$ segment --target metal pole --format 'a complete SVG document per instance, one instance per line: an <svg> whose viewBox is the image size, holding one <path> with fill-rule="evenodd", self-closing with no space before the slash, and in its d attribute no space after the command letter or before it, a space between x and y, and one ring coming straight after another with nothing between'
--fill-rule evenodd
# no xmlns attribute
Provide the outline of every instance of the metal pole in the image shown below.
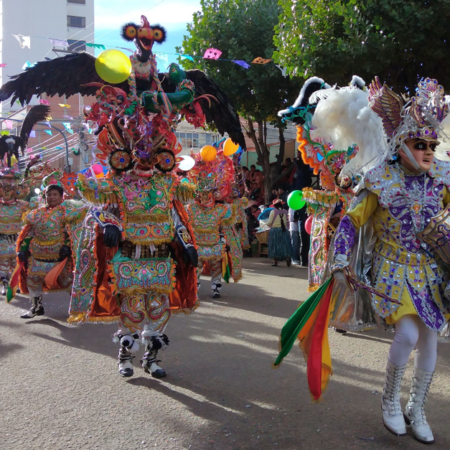
<svg viewBox="0 0 450 450"><path fill-rule="evenodd" d="M52 128L58 131L63 137L65 142L66 152L66 166L65 170L66 172L70 172L71 168L69 162L69 155L68 142L66 136L62 130L58 128L51 124L50 123L51 128ZM45 123L38 123L38 125L48 125Z"/></svg>

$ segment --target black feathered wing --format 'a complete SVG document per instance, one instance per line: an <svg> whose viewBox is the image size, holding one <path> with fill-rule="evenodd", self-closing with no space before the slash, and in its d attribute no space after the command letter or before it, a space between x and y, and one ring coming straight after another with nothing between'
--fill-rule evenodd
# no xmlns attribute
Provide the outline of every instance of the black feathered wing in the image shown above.
<svg viewBox="0 0 450 450"><path fill-rule="evenodd" d="M209 101L200 99L199 103L208 123L215 126L221 134L227 133L234 142L239 144L245 150L245 141L238 115L235 110L228 97L219 87L214 81L207 77L205 73L199 70L190 70L185 72L188 79L194 83L195 87L195 93L194 98L196 99L201 96L206 95L213 96L216 100L210 98ZM166 73L158 73L162 89L167 93L175 92L176 86L170 83Z"/></svg>
<svg viewBox="0 0 450 450"><path fill-rule="evenodd" d="M245 139L243 134L239 117L227 95L222 91L218 85L203 72L199 70L186 70L187 78L194 82L195 86L195 98L205 95L213 95L218 101L211 100L211 107L207 100L201 100L200 103L207 122L216 126L218 131L222 134L227 133L233 141L245 149Z"/></svg>
<svg viewBox="0 0 450 450"><path fill-rule="evenodd" d="M33 128L38 122L48 120L47 118L50 114L50 106L44 105L36 105L31 107L26 116L22 124L22 127L20 132L20 136L26 146L31 132Z"/></svg>
<svg viewBox="0 0 450 450"><path fill-rule="evenodd" d="M17 100L23 105L30 102L34 94L38 96L44 93L51 97L56 95L68 97L75 94L88 95L95 95L97 87L83 85L93 82L108 84L100 78L95 69L95 62L96 58L90 54L85 52L81 52L50 60L38 62L35 66L28 68L19 75L12 76L10 81L3 85L0 91L0 101L4 101L8 99L12 96L11 105ZM118 86L128 93L128 83L124 82Z"/></svg>

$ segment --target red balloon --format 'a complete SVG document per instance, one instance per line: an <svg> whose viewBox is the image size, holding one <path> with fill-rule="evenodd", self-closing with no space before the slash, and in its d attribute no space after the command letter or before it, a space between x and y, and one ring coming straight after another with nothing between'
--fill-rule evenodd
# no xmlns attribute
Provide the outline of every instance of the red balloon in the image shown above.
<svg viewBox="0 0 450 450"><path fill-rule="evenodd" d="M310 215L305 222L305 231L309 234L311 234L312 228L313 217L314 216Z"/></svg>

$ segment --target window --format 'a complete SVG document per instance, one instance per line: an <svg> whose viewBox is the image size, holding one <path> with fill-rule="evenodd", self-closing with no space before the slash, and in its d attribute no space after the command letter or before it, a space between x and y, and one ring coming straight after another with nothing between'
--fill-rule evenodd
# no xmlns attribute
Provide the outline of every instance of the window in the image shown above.
<svg viewBox="0 0 450 450"><path fill-rule="evenodd" d="M67 39L68 45L69 43L68 49L69 51L76 52L81 52L86 51L86 41L77 40Z"/></svg>
<svg viewBox="0 0 450 450"><path fill-rule="evenodd" d="M67 16L67 25L68 27L79 28L85 28L86 26L86 19L85 17L75 16Z"/></svg>
<svg viewBox="0 0 450 450"><path fill-rule="evenodd" d="M67 0L70 5L70 3L75 4L86 4L86 0Z"/></svg>

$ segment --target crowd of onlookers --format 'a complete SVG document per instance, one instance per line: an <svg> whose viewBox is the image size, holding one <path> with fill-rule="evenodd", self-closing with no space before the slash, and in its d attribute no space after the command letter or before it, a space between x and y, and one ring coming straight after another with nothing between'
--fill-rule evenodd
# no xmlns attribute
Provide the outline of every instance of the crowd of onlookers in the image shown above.
<svg viewBox="0 0 450 450"><path fill-rule="evenodd" d="M244 166L243 170L245 179L246 195L249 199L249 206L246 210L250 242L255 240L257 232L261 229L270 229L269 242L269 257L274 259L274 266L278 265L279 261L286 260L289 267L291 264L307 266L310 240L309 235L305 230L305 222L307 217L306 206L297 211L290 209L287 203L287 198L292 191L310 187L312 183L311 170L299 157L294 160L287 158L279 171L275 163L271 164L270 179L271 194L268 203L265 203L265 186L263 173L256 169L255 165L250 165L250 170Z"/></svg>

